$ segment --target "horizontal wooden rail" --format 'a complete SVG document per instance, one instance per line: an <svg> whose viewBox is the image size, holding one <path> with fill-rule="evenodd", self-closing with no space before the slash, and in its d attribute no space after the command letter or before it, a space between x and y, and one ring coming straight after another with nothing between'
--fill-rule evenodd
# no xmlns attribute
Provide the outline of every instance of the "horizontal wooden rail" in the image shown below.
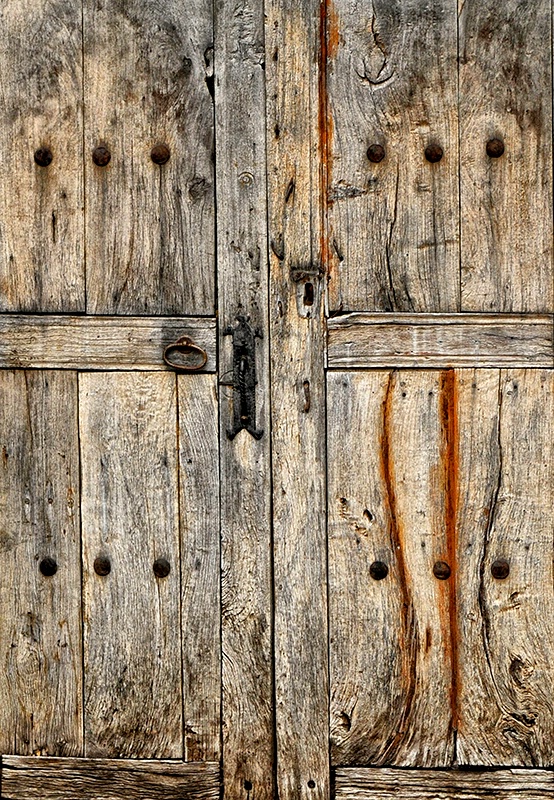
<svg viewBox="0 0 554 800"><path fill-rule="evenodd" d="M448 314L351 313L328 319L328 368L423 367L428 368L465 367L533 367L548 368L554 366L553 336L553 315L517 314L478 314L470 313Z"/></svg>
<svg viewBox="0 0 554 800"><path fill-rule="evenodd" d="M0 315L0 368L27 368L93 370L167 370L163 357L164 349L185 334L207 353L207 360L202 372L214 372L216 368L216 324L214 318L188 317L69 316L57 315L10 315Z"/></svg>
<svg viewBox="0 0 554 800"><path fill-rule="evenodd" d="M336 800L477 800L493 797L497 800L544 800L554 797L554 774L551 770L523 769L474 770L466 772L459 770L402 769L380 768L338 768L335 775Z"/></svg>
<svg viewBox="0 0 554 800"><path fill-rule="evenodd" d="M178 761L149 761L141 760L35 757L3 756L1 774L2 800L101 800L183 800L216 800L219 796L220 781L218 764L210 762L185 763Z"/></svg>

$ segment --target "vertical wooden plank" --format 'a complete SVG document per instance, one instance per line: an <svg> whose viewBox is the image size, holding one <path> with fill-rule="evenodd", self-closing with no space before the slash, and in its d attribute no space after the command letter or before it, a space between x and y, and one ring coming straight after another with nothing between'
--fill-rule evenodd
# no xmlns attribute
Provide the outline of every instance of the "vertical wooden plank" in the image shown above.
<svg viewBox="0 0 554 800"><path fill-rule="evenodd" d="M5 0L0 11L2 34L0 41L0 59L2 122L0 134L0 311L78 312L84 310L85 296L83 250L82 103L82 45L81 4L52 0ZM34 152L41 149L50 151L51 161L47 167L35 163ZM47 153L43 152L41 162L48 161Z"/></svg>
<svg viewBox="0 0 554 800"><path fill-rule="evenodd" d="M456 450L456 404L453 372L328 373L329 546L332 758L336 765L392 764L406 766L448 766L454 761L457 710L456 537L454 528L456 491L451 472ZM436 561L448 562L453 572L448 580L440 580L432 573ZM389 574L380 581L372 577L372 563L384 562Z"/></svg>
<svg viewBox="0 0 554 800"><path fill-rule="evenodd" d="M181 609L183 648L184 756L186 761L218 761L220 756L221 666L220 624L219 473L217 381L214 375L182 375L178 377L180 518L181 538L181 576L182 586Z"/></svg>
<svg viewBox="0 0 554 800"><path fill-rule="evenodd" d="M354 0L329 0L327 35L329 174L328 190L330 279L329 300L330 310L359 310L435 312L459 310L458 120L457 113L457 25L456 4L446 0L423 4L418 0L372 0L371 4ZM441 160L430 164L425 155L426 147L440 145L444 154ZM383 148L381 161L370 161L367 150L372 146Z"/></svg>
<svg viewBox="0 0 554 800"><path fill-rule="evenodd" d="M184 10L180 0L133 0L124 3L117 0L84 0L85 152L87 247L87 309L92 313L153 314L211 314L214 310L214 214L212 153L213 143L213 106L210 92L213 44L212 0L192 0ZM90 155L100 145L110 150L111 160L107 166L96 166ZM159 144L169 147L170 160L162 165L152 162L151 150Z"/></svg>
<svg viewBox="0 0 554 800"><path fill-rule="evenodd" d="M551 2L543 0L523 5L514 0L499 3L492 0L476 3L459 0L460 72L460 145L462 306L466 311L551 311L553 303L552 233L552 93ZM487 142L500 139L504 146L503 156L493 158L486 153Z"/></svg>
<svg viewBox="0 0 554 800"><path fill-rule="evenodd" d="M223 779L225 800L272 800L275 796L274 767L274 730L272 666L271 483L269 399L269 370L266 168L265 151L264 6L256 0L217 0L215 4L215 96L216 114L218 226L217 231L220 392L222 600L223 755ZM256 413L255 428L264 432L258 440L244 430L230 440L227 433L233 426L235 402L239 402L231 385L234 375L232 335L224 335L229 326L237 326L236 315L248 317L251 328L263 335L255 341L256 386L255 391Z"/></svg>
<svg viewBox="0 0 554 800"><path fill-rule="evenodd" d="M0 585L0 752L30 755L83 755L80 528L79 521L79 466L76 374L71 372L48 372L0 371L0 441L2 452L0 475L0 548L2 559ZM57 572L48 576L41 573L40 564L47 558L56 560Z"/></svg>
<svg viewBox="0 0 554 800"><path fill-rule="evenodd" d="M266 46L269 203L273 506L275 606L275 673L278 794L281 800L296 798L328 798L330 794L327 599L326 502L325 489L324 274L325 268L321 227L322 183L320 173L325 157L324 126L319 67L321 42L325 29L324 9L314 0L295 2L272 0L266 4L267 24Z"/></svg>
<svg viewBox="0 0 554 800"><path fill-rule="evenodd" d="M84 583L85 715L86 754L91 757L174 758L182 757L182 718L179 551L175 374L166 373L120 373L81 374L79 379L82 482L83 555ZM166 559L171 569L167 577L157 577L152 566L159 559ZM97 558L108 558L112 568L108 575L97 574L94 564Z"/></svg>
<svg viewBox="0 0 554 800"><path fill-rule="evenodd" d="M460 428L462 435L460 488L463 501L460 511L460 657L461 679L459 742L459 760L461 764L548 766L553 764L552 742L554 735L553 695L554 691L554 659L552 554L554 491L554 372L530 369L502 371L464 371L460 384ZM509 575L502 580L492 576L493 564L501 558L509 562Z"/></svg>

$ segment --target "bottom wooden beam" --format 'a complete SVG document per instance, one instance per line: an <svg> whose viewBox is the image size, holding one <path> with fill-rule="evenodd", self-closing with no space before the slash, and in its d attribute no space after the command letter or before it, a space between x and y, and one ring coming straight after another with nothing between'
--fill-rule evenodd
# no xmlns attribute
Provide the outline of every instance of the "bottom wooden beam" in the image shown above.
<svg viewBox="0 0 554 800"><path fill-rule="evenodd" d="M554 773L549 770L529 769L447 770L372 768L337 768L335 776L336 800L477 800L493 797L497 800L542 800L554 797Z"/></svg>
<svg viewBox="0 0 554 800"><path fill-rule="evenodd" d="M179 761L32 757L4 756L2 760L1 787L1 800L116 800L207 800L219 798L220 779L218 763L209 762L184 763Z"/></svg>

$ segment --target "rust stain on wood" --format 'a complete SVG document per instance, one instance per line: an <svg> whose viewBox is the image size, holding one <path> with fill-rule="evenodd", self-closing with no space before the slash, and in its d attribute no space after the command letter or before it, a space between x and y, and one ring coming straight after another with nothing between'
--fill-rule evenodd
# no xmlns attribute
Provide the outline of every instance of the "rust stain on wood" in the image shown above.
<svg viewBox="0 0 554 800"><path fill-rule="evenodd" d="M412 711L416 687L417 676L419 641L408 577L408 571L405 559L404 546L404 532L398 515L395 486L394 462L391 450L392 424L392 406L396 372L392 371L389 375L383 407L383 423L381 443L381 471L385 489L385 502L388 509L388 531L397 564L397 570L402 601L401 632L401 645L402 671L406 687L405 700L395 735L384 744L380 763L386 763L393 755L408 730L408 724Z"/></svg>
<svg viewBox="0 0 554 800"><path fill-rule="evenodd" d="M444 638L447 643L451 667L451 708L453 729L457 731L459 714L458 707L459 682L458 647L459 638L457 600L457 524L459 481L459 442L458 419L458 390L455 370L451 369L441 372L440 385L440 413L442 432L443 489L445 502L444 515L446 542L446 559L451 568L451 576L448 581L440 582L440 590L446 594L448 636Z"/></svg>

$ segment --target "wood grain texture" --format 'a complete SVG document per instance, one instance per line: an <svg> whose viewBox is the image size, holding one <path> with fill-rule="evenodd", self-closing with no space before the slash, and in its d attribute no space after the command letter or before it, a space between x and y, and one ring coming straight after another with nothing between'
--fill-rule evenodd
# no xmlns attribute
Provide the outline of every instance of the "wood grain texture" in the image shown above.
<svg viewBox="0 0 554 800"><path fill-rule="evenodd" d="M94 756L146 758L169 758L182 756L182 720L179 545L176 388L176 376L166 373L120 373L80 374L79 387L82 486L86 755ZM111 562L111 573L103 577L96 574L92 566L97 556L107 556ZM166 578L156 578L152 565L157 558L167 558L172 569Z"/></svg>
<svg viewBox="0 0 554 800"><path fill-rule="evenodd" d="M215 763L189 764L173 761L158 761L58 758L28 758L4 756L2 760L2 800L74 800L77 796L81 800L216 800L219 796L219 765Z"/></svg>
<svg viewBox="0 0 554 800"><path fill-rule="evenodd" d="M479 800L493 796L502 800L512 800L517 797L523 800L541 800L554 796L554 775L546 770L532 770L512 769L489 771L476 770L471 772L438 770L392 769L351 768L336 770L336 800L452 800L459 798L463 800Z"/></svg>
<svg viewBox="0 0 554 800"><path fill-rule="evenodd" d="M218 417L217 381L215 376L181 375L178 379L180 517L181 539L181 577L182 583L181 624L183 643L184 755L185 761L216 761L220 758L221 667L220 622L219 476Z"/></svg>
<svg viewBox="0 0 554 800"><path fill-rule="evenodd" d="M417 0L392 3L388 0L372 0L370 4L354 0L328 0L327 51L328 112L326 122L329 140L328 247L330 261L329 308L345 310L443 312L459 310L458 116L457 109L457 5L446 0L425 4ZM424 154L427 145L440 145L445 153L440 163L428 163ZM371 163L366 155L369 145L378 144L385 148L386 156L380 163Z"/></svg>
<svg viewBox="0 0 554 800"><path fill-rule="evenodd" d="M211 0L191 0L185 13L179 0L131 0L84 0L85 155L87 248L87 310L92 313L151 314L209 314L214 312L214 202L212 152L213 146L213 105L208 82L212 71L213 17ZM161 166L153 163L150 156L153 145L166 144L172 153L169 161ZM112 156L109 166L97 167L90 156L96 146L107 146Z"/></svg>
<svg viewBox="0 0 554 800"><path fill-rule="evenodd" d="M458 759L461 764L482 765L551 766L554 762L553 750L554 638L552 621L553 593L552 570L552 509L554 505L554 372L538 370L475 371L464 371L460 378L460 429L462 433L460 453L460 569L460 721L458 733ZM510 563L510 575L500 581L491 577L491 564L502 557Z"/></svg>
<svg viewBox="0 0 554 800"><path fill-rule="evenodd" d="M0 91L2 99L2 123L0 130L0 311L76 312L84 310L85 298L82 145L82 35L80 3L69 3L62 0L5 0L0 11ZM34 151L40 148L49 148L54 158L48 167L40 167L34 161Z"/></svg>
<svg viewBox="0 0 554 800"><path fill-rule="evenodd" d="M455 482L452 472L456 444L455 399L451 372L374 372L328 374L328 456L331 697L331 754L333 765L394 764L408 766L445 766L453 761L458 700L455 673L457 668ZM433 564L440 559L452 565L453 577L445 581L433 577ZM373 581L369 565L378 560L388 564L389 575L383 581Z"/></svg>
<svg viewBox="0 0 554 800"><path fill-rule="evenodd" d="M79 465L77 411L77 379L74 373L29 373L18 371L0 371L0 446L2 450L0 473L0 550L2 557L0 591L0 751L24 754L81 755L83 749L80 530L79 517ZM39 570L39 563L46 557L55 559L59 568L55 575L46 578Z"/></svg>
<svg viewBox="0 0 554 800"><path fill-rule="evenodd" d="M217 251L218 275L221 483L223 735L223 779L225 800L271 800L275 797L274 726L272 656L271 495L269 367L266 166L264 60L264 8L257 0L217 0L215 7L215 87L217 162L218 234ZM232 426L234 410L232 336L222 335L226 328L234 325L239 314L250 318L251 327L264 335L256 340L256 427L265 432L259 441L243 430L231 442L226 433Z"/></svg>
<svg viewBox="0 0 554 800"><path fill-rule="evenodd" d="M216 368L216 332L214 319L187 317L183 318L105 317L43 315L2 315L0 319L0 367L21 367L37 369L118 370L167 370L163 357L164 348L185 334L206 351L208 359L202 371L213 372ZM191 355L190 364L197 363Z"/></svg>
<svg viewBox="0 0 554 800"><path fill-rule="evenodd" d="M522 5L515 0L475 2L459 0L460 70L460 146L462 309L470 311L552 311L553 302L552 233L552 93L551 3L542 1ZM505 151L501 158L490 158L486 153L486 142L494 138L504 141Z"/></svg>
<svg viewBox="0 0 554 800"><path fill-rule="evenodd" d="M415 367L554 367L553 320L551 315L457 314L371 314L353 313L328 319L328 367L334 368Z"/></svg>
<svg viewBox="0 0 554 800"><path fill-rule="evenodd" d="M318 74L315 66L321 58L321 38L324 33L319 2L286 0L268 3L266 48L269 229L270 251L270 301L275 628L275 690L278 794L281 800L322 799L330 797L327 597L325 465L324 290L320 208L322 189L320 163L325 156L324 142L320 138L320 118Z"/></svg>

